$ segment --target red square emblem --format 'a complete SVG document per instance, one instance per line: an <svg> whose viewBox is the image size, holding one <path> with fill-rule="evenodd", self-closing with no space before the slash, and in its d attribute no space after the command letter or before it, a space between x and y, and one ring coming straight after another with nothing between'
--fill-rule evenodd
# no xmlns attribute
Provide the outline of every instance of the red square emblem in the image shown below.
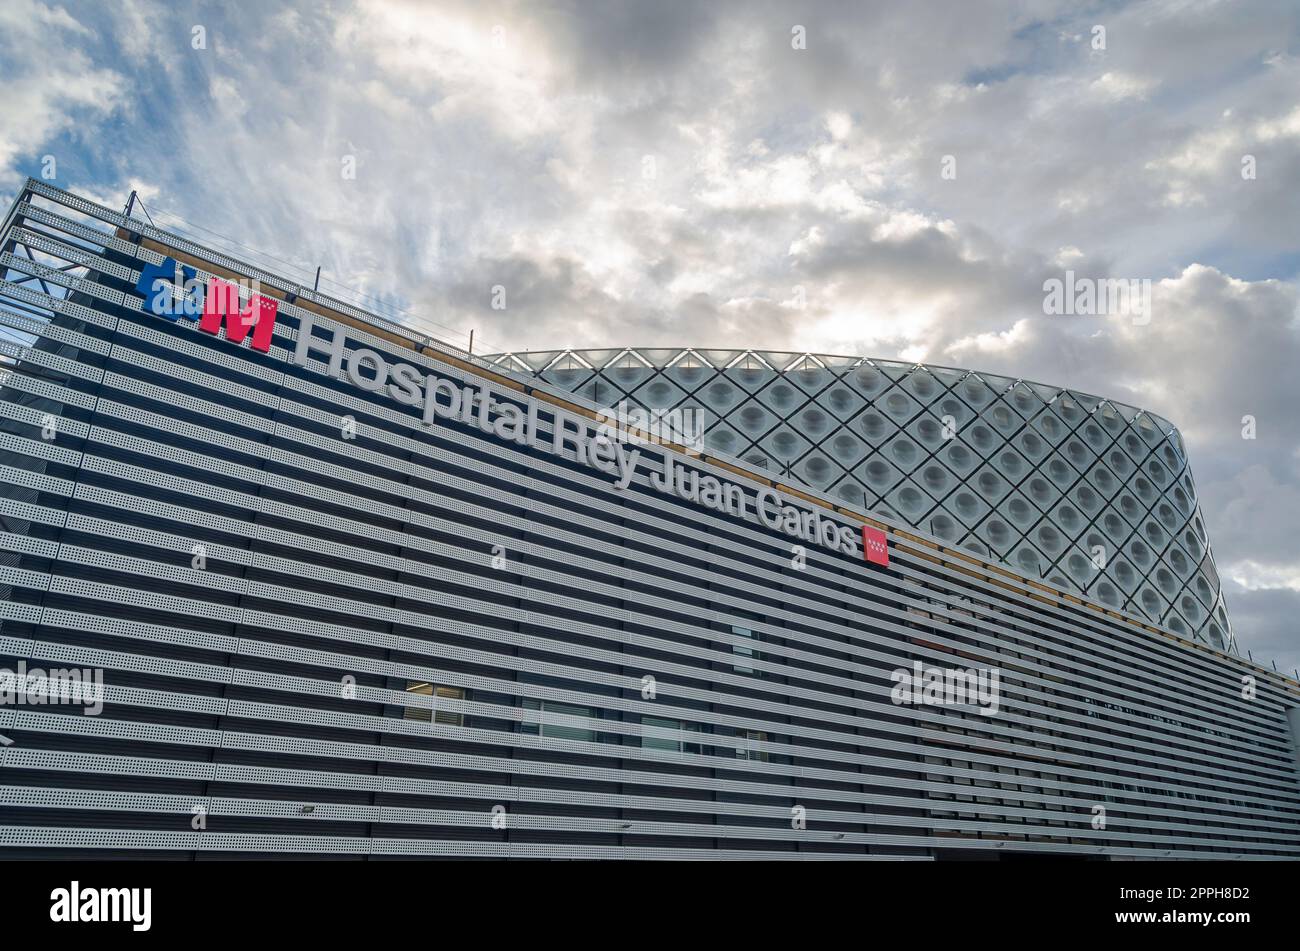
<svg viewBox="0 0 1300 951"><path fill-rule="evenodd" d="M889 565L889 556L887 538L885 532L864 524L862 529L863 541L863 549L864 557L868 562L885 566Z"/></svg>

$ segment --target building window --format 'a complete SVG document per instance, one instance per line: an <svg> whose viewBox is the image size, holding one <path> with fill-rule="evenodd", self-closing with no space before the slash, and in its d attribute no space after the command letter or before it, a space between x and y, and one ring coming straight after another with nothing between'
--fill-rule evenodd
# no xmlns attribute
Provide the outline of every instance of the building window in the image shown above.
<svg viewBox="0 0 1300 951"><path fill-rule="evenodd" d="M754 744L768 741L768 735L764 731L744 730L738 730L736 735L740 742L737 747L737 758L766 762L769 758L768 751L754 748Z"/></svg>
<svg viewBox="0 0 1300 951"><path fill-rule="evenodd" d="M678 720L642 716L641 721L643 729L641 744L643 748L660 750L669 752L699 754L703 752L702 745L698 739L682 739L677 736L665 735L668 731L682 731L689 734L700 734L705 732L699 723L684 723Z"/></svg>
<svg viewBox="0 0 1300 951"><path fill-rule="evenodd" d="M589 708L530 698L524 698L522 705L525 709L535 710L540 713L540 735L544 737L571 740L596 741L596 731L578 725L571 719L556 722L560 718L590 719L594 712ZM539 726L534 722L525 722L520 725L520 732L538 734Z"/></svg>
<svg viewBox="0 0 1300 951"><path fill-rule="evenodd" d="M665 731L679 731L682 726L681 721L650 717L641 717L642 730L642 748L674 752L681 752L682 744L680 740L672 736L664 735Z"/></svg>
<svg viewBox="0 0 1300 951"><path fill-rule="evenodd" d="M755 670L743 661L747 659L752 659L755 655L753 648L747 645L736 643L732 645L733 656L740 659L732 663L734 672L753 675ZM732 633L738 636L756 640L754 633L749 629L737 626L732 626Z"/></svg>
<svg viewBox="0 0 1300 951"><path fill-rule="evenodd" d="M432 711L423 707L406 706L404 712L403 719L430 722L431 718L434 723L443 725L464 726L464 714L443 710ZM466 699L466 692L464 688L440 685L436 686L426 682L417 682L411 681L406 688L408 693L460 700ZM435 699L435 707L439 705Z"/></svg>

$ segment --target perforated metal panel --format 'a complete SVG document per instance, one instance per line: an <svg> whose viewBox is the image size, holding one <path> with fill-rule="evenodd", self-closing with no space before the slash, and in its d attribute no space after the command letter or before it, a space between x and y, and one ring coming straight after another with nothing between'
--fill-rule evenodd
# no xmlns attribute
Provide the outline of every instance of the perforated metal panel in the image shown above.
<svg viewBox="0 0 1300 951"><path fill-rule="evenodd" d="M534 392L497 384L497 397L538 411L549 436L552 392L585 406L623 393L648 407L697 406L719 415L705 443L861 510L863 488L929 536L1019 568L1002 574L893 531L887 572L809 545L795 568L790 539L759 524L662 498L641 473L621 492L600 474L450 422L425 428L414 410L326 377L317 354L301 369L287 360L308 300L343 316L312 319L360 346L457 382L476 383L475 362L268 274L256 275L283 299L269 354L140 312L135 276L163 255L105 229L119 227L236 271L238 262L34 182L18 206L14 242L60 262L0 271L0 320L16 333L0 383L0 656L39 665L104 671L104 711L0 705L0 731L19 741L0 750L0 854L53 847L75 854L226 853L601 858L925 858L954 847L1145 856L1300 855L1300 798L1282 710L1300 690L1242 661L1133 623L1186 617L1185 633L1227 623L1181 446L1163 420L1092 397L987 375L845 358L735 351L590 351L502 356L499 369L537 383ZM917 662L1000 667L1000 714L893 704L890 672ZM759 482L710 458L677 459L754 492ZM1091 558L1097 544L1117 553L1100 577ZM1260 680L1256 701L1240 694L1244 671ZM1090 827L1095 802L1107 803L1108 828ZM824 508L821 517L857 528L853 516ZM807 805L807 827L790 827L795 805ZM208 829L191 829L195 808L207 813Z"/></svg>

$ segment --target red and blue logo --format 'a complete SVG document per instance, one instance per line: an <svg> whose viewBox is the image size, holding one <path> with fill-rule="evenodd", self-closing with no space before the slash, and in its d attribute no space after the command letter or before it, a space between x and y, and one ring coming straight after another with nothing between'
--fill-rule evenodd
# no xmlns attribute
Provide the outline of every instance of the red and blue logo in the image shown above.
<svg viewBox="0 0 1300 951"><path fill-rule="evenodd" d="M239 286L216 277L209 277L206 287L198 279L194 268L180 264L171 257L167 257L158 265L145 265L135 288L144 298L142 311L175 321L181 319L198 320L200 330L217 335L224 322L227 339L240 345L251 331L251 348L268 353L278 309L278 300L249 291L247 303L241 303Z"/></svg>

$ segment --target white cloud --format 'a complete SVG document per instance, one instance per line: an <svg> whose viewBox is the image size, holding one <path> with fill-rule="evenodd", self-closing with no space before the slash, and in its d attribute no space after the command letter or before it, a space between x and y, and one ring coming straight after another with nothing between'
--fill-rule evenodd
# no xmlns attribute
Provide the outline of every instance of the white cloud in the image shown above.
<svg viewBox="0 0 1300 951"><path fill-rule="evenodd" d="M1111 102L1117 102L1129 99L1144 99L1155 86L1155 82L1146 78L1119 72L1106 72L1090 84L1090 90L1101 99Z"/></svg>
<svg viewBox="0 0 1300 951"><path fill-rule="evenodd" d="M91 121L110 114L121 100L121 77L111 69L97 68L77 46L88 35L88 29L61 6L48 6L29 0L9 0L0 6L0 88L5 107L0 110L0 186L15 186L21 178L16 166L19 160L31 156L40 164L48 154L59 164L65 157L55 145L55 140L80 121ZM51 49L58 49L58 55L51 55Z"/></svg>
<svg viewBox="0 0 1300 951"><path fill-rule="evenodd" d="M1281 588L1300 592L1300 563L1286 565L1274 564L1262 564L1248 559L1235 562L1224 571L1225 575L1246 590L1274 589Z"/></svg>
<svg viewBox="0 0 1300 951"><path fill-rule="evenodd" d="M1045 0L1002 16L957 3L941 17L919 17L910 2L808 8L809 50L789 48L790 9L779 2L564 6L365 0L300 15L284 6L219 22L183 4L180 22L209 22L211 49L200 54L151 25L176 16L149 0L122 0L117 17L94 3L64 7L14 0L0 6L0 64L7 104L0 112L0 184L12 184L49 143L77 138L84 147L85 189L116 205L135 184L152 209L206 226L333 281L422 314L435 332L461 342L473 327L479 349L681 344L806 349L965 364L1153 404L1186 432L1217 556L1269 612L1300 561L1295 368L1300 160L1299 59L1266 0L1227 5L1151 2L1108 9L1110 49L1095 56L1087 48L1093 17L1066 0ZM1042 316L1042 281L1068 267L1080 274L1153 279L1156 312L1150 325ZM1259 179L1244 183L1238 168L1243 152L1259 153ZM1243 445L1239 418L1256 414L1261 438ZM508 287L507 311L487 306L494 284ZM942 156L956 157L957 178L940 177ZM356 157L356 178L340 175L346 155Z"/></svg>

